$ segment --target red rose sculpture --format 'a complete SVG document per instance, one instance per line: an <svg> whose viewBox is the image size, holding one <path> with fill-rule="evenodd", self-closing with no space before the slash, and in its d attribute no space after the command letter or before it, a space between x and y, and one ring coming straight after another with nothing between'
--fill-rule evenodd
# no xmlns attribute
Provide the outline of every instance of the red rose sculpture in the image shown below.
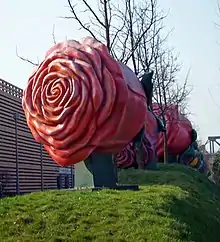
<svg viewBox="0 0 220 242"><path fill-rule="evenodd" d="M115 159L115 163L117 167L123 169L133 167L138 167L136 160L136 155L135 150L133 146L133 142L130 142L128 145L123 148L121 152L116 155Z"/></svg>
<svg viewBox="0 0 220 242"><path fill-rule="evenodd" d="M192 126L190 121L179 112L178 107L177 105L171 105L166 109L165 120L166 118L167 139L168 153L172 155L178 155L185 151L188 148L192 141ZM157 144L157 154L159 159L161 159L164 155L164 142L163 133L160 133L159 138ZM153 109L155 114L159 117L161 117L160 109L157 104L153 104Z"/></svg>
<svg viewBox="0 0 220 242"><path fill-rule="evenodd" d="M141 162L141 167L147 167L149 163L155 162L155 155L156 147L159 135L159 132L157 122L155 117L151 112L147 110L145 130L145 134L142 142L139 149L136 149L133 142L130 142L121 152L117 154L115 161L116 166L119 168L129 168L131 167L138 168L139 165L138 162ZM139 157L141 160L138 161Z"/></svg>
<svg viewBox="0 0 220 242"><path fill-rule="evenodd" d="M50 49L46 54L45 59L29 79L27 86L24 92L22 103L28 125L36 141L42 143L54 161L63 166L77 163L85 159L94 151L115 153L121 151L141 129L145 123L147 110L146 99L143 89L139 81L133 72L126 66L115 61L110 55L105 45L89 37L79 42L72 40L57 44Z"/></svg>

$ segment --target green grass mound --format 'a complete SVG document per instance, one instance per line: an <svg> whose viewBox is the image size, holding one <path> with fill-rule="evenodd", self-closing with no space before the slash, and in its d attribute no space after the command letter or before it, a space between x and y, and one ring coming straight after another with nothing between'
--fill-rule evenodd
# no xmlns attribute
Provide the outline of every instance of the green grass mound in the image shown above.
<svg viewBox="0 0 220 242"><path fill-rule="evenodd" d="M0 241L47 241L137 241L167 242L180 241L216 242L220 241L220 192L218 188L199 173L180 166L168 165L166 166L161 166L159 171L143 171L129 170L120 172L120 179L121 183L139 183L141 185L141 191L108 191L108 190L96 192L86 191L56 191L35 193L27 195L10 198L5 198L0 201Z"/></svg>

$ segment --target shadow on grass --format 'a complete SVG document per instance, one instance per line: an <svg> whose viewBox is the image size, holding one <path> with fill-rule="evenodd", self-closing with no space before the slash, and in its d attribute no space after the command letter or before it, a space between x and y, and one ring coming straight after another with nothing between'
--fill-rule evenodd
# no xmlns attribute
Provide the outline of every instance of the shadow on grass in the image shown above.
<svg viewBox="0 0 220 242"><path fill-rule="evenodd" d="M164 210L169 212L172 217L181 224L186 224L186 230L180 232L182 240L185 241L208 242L206 241L218 242L220 237L220 221L219 216L220 214L218 210L219 208L210 207L215 205L211 202L205 201L198 201L193 194L189 194L189 196L185 199L179 199L174 196L169 196L169 202L165 205Z"/></svg>
<svg viewBox="0 0 220 242"><path fill-rule="evenodd" d="M205 242L209 241L214 242L218 242L220 237L220 188L213 184L203 175L189 168L183 167L179 165L161 165L159 171L151 171L129 170L120 172L120 182L132 184L137 183L140 185L162 185L161 190L164 184L164 186L170 185L171 186L180 188L185 195L184 197L179 197L175 194L167 194L168 202L164 205L163 209L179 223L186 226L186 229L181 232L182 241L192 241ZM173 226L176 226L176 222Z"/></svg>

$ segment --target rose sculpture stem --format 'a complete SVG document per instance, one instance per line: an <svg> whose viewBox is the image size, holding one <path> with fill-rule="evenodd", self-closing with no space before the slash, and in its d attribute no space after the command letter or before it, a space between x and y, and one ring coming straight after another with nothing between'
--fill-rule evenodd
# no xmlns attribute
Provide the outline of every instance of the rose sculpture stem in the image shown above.
<svg viewBox="0 0 220 242"><path fill-rule="evenodd" d="M140 186L136 185L119 185L118 182L118 172L117 167L113 164L112 155L111 153L101 153L93 152L84 162L88 170L92 173L93 177L94 186L93 191L99 190L103 188L107 188L121 190L129 190L138 191Z"/></svg>
<svg viewBox="0 0 220 242"><path fill-rule="evenodd" d="M114 60L105 45L92 38L88 37L80 41L69 40L55 45L47 51L45 58L30 77L23 94L22 104L28 125L36 141L42 144L54 161L61 166L66 166L73 165L89 158L94 152L102 154L107 153L115 154L121 151L138 133L145 126L147 111L147 99L142 86L135 74L125 65ZM103 159L99 162L104 162Z"/></svg>
<svg viewBox="0 0 220 242"><path fill-rule="evenodd" d="M88 170L92 173L93 177L94 187L101 187L116 188L117 186L117 170L116 166L113 165L112 158L112 154L110 153L101 153L93 152L84 162Z"/></svg>

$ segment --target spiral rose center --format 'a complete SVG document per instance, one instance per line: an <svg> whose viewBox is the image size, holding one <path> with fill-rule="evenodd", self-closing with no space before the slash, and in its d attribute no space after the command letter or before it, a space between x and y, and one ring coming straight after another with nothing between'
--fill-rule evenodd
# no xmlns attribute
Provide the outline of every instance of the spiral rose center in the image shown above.
<svg viewBox="0 0 220 242"><path fill-rule="evenodd" d="M65 87L64 87L59 79L58 80L54 82L51 88L51 92L52 96L56 97L58 96L65 91Z"/></svg>
<svg viewBox="0 0 220 242"><path fill-rule="evenodd" d="M51 80L48 84L46 88L46 98L48 102L48 103L52 104L56 103L57 105L58 103L62 98L64 94L65 96L66 90L66 86L68 82L68 81L63 80L62 78L58 78L57 80Z"/></svg>

